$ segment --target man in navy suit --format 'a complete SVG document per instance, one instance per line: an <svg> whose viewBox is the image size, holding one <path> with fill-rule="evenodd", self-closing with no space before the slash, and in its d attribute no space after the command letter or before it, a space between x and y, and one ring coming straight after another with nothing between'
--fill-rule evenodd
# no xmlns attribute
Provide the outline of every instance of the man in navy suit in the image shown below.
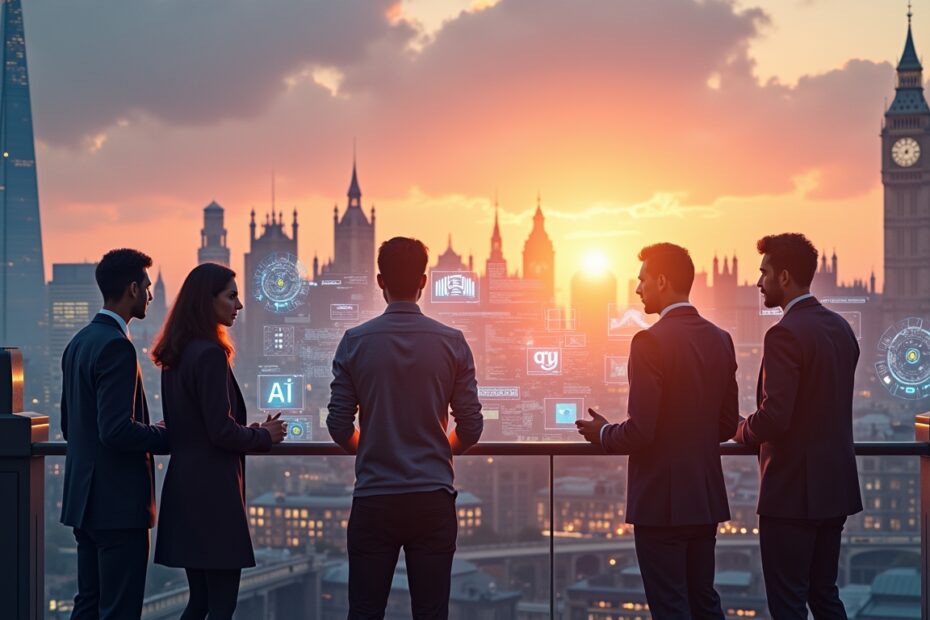
<svg viewBox="0 0 930 620"><path fill-rule="evenodd" d="M643 262L636 291L643 301L645 312L661 314L660 320L649 329L636 334L631 343L628 373L630 388L627 421L614 425L591 409L592 421L576 421L580 433L590 442L602 446L607 453L629 454L626 520L634 525L636 551L651 615L658 620L679 619L724 619L719 597L714 589L715 547L717 526L730 518L718 444L732 436L738 422L737 365L731 336L700 316L688 300L694 277L694 265L686 249L667 242L643 248L638 257Z"/></svg>
<svg viewBox="0 0 930 620"><path fill-rule="evenodd" d="M852 431L852 401L859 346L848 321L822 306L809 292L817 263L817 250L802 234L782 234L759 239L756 249L763 255L758 283L766 307L781 307L785 314L766 334L757 393L757 411L740 421L735 438L738 442L759 447L761 482L758 506L761 554L769 608L775 620L807 618L808 604L815 618L843 619L847 617L836 586L841 534L847 516L862 510Z"/></svg>
<svg viewBox="0 0 930 620"><path fill-rule="evenodd" d="M104 308L69 343L62 357L63 387L61 402L61 427L67 446L61 522L73 528L78 550L78 590L71 618L121 619L140 618L149 550L149 530L154 524L155 513L153 453L167 454L169 446L165 427L150 424L135 348L129 338L128 324L133 318L144 319L151 296L148 269L152 264L151 258L135 250L121 249L108 252L96 267L96 279L104 299Z"/></svg>

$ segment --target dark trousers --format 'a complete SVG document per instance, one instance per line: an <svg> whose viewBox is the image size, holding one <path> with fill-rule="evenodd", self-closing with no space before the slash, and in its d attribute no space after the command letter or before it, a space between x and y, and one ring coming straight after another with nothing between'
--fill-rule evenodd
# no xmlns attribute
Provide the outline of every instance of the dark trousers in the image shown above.
<svg viewBox="0 0 930 620"><path fill-rule="evenodd" d="M72 620L124 620L141 617L149 550L149 530L145 528L130 529L95 530L73 528L77 545L78 573L78 591L71 616Z"/></svg>
<svg viewBox="0 0 930 620"><path fill-rule="evenodd" d="M349 566L348 596L349 600L349 620L383 619L400 548L404 549L411 604L411 614L414 619L442 620L447 619L453 556L456 546L457 522L454 495L441 490L432 492L360 497L354 498L347 531Z"/></svg>
<svg viewBox="0 0 930 620"><path fill-rule="evenodd" d="M847 615L838 595L837 581L841 536L846 517L823 519L788 519L760 516L760 549L769 610L774 620L806 620L808 604L815 619L845 620Z"/></svg>
<svg viewBox="0 0 930 620"><path fill-rule="evenodd" d="M651 614L655 620L683 620L724 619L719 597L714 588L716 524L690 526L660 527L635 525L634 534L636 553Z"/></svg>
<svg viewBox="0 0 930 620"><path fill-rule="evenodd" d="M231 619L236 608L241 574L241 569L221 570L185 569L188 578L190 594L188 603L179 620L202 620L208 617L212 620L227 620Z"/></svg>

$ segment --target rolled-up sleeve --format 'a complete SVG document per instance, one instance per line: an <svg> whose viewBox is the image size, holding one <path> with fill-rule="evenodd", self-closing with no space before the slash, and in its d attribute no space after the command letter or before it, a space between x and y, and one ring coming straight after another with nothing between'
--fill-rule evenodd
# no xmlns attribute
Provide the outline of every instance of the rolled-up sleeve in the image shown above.
<svg viewBox="0 0 930 620"><path fill-rule="evenodd" d="M459 347L460 351L459 360L451 401L451 414L456 423L456 434L460 443L460 447L463 451L477 443L483 430L483 417L481 413L481 405L478 396L475 365L472 353L463 334L459 334Z"/></svg>
<svg viewBox="0 0 930 620"><path fill-rule="evenodd" d="M326 422L328 430L334 442L342 446L349 442L355 431L355 419L359 404L357 392L349 370L348 345L348 333L345 333L337 348L333 361L333 379L330 385L331 394Z"/></svg>

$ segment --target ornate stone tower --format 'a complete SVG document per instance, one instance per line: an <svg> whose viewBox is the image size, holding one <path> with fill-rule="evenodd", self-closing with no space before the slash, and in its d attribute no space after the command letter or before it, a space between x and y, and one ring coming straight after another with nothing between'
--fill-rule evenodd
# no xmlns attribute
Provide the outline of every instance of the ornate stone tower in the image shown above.
<svg viewBox="0 0 930 620"><path fill-rule="evenodd" d="M213 201L204 209L204 223L201 233L201 246L198 250L198 265L207 262L212 262L230 266L230 251L227 245L227 231L224 225L224 210L217 202Z"/></svg>
<svg viewBox="0 0 930 620"><path fill-rule="evenodd" d="M551 301L554 297L554 251L552 242L545 230L545 219L541 209L541 199L537 195L537 207L534 217L532 230L524 245L523 256L523 278L539 279L542 283L543 291L547 301Z"/></svg>
<svg viewBox="0 0 930 620"><path fill-rule="evenodd" d="M885 114L881 137L882 159L882 180L884 187L884 289L883 293L884 321L886 326L908 316L930 318L930 110L923 92L922 67L915 49L911 28L911 14L909 10L907 35L903 53L897 68L897 83L895 97Z"/></svg>

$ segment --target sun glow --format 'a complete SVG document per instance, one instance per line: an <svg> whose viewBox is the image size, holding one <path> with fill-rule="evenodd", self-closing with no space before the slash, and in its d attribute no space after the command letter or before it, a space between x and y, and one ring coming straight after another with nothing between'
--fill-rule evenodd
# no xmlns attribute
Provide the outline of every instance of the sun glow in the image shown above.
<svg viewBox="0 0 930 620"><path fill-rule="evenodd" d="M582 260L582 269L587 275L594 276L598 276L603 275L607 271L609 263L606 254L600 250L590 250L583 255Z"/></svg>

